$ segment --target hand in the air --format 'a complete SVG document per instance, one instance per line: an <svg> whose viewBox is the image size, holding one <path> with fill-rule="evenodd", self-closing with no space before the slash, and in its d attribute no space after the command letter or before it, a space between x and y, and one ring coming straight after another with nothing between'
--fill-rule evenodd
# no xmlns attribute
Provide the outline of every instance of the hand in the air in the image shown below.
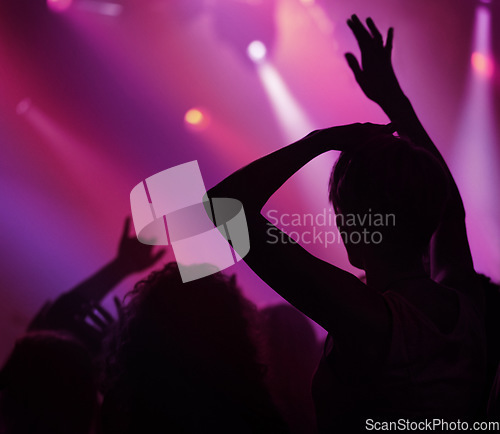
<svg viewBox="0 0 500 434"><path fill-rule="evenodd" d="M393 28L389 28L385 44L382 36L371 18L366 19L367 26L366 28L356 15L353 15L347 22L357 40L361 53L361 66L353 53L346 53L346 58L349 66L353 72L356 80L367 97L372 100L380 104L393 96L395 92L401 92L398 82L393 69L391 60L393 37Z"/></svg>
<svg viewBox="0 0 500 434"><path fill-rule="evenodd" d="M155 264L166 253L166 249L161 249L155 252L155 246L147 245L140 243L135 236L129 236L130 228L131 218L127 217L125 221L124 227L118 250L117 260L122 268L129 274L131 273L144 270Z"/></svg>

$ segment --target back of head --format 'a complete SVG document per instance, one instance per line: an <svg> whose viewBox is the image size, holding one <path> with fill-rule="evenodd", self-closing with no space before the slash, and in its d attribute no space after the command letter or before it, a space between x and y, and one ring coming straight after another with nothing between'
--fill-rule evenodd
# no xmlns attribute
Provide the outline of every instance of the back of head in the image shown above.
<svg viewBox="0 0 500 434"><path fill-rule="evenodd" d="M425 250L433 233L439 224L447 194L447 179L439 162L427 151L417 147L407 140L390 135L383 135L346 151L342 152L331 174L329 196L337 214L341 214L343 223L355 222L357 227L351 230L365 230L370 234L377 232L380 236L368 238L377 243L385 253L392 252L393 256L406 255L421 255Z"/></svg>
<svg viewBox="0 0 500 434"><path fill-rule="evenodd" d="M88 433L97 403L97 389L93 364L87 349L72 337L58 332L48 331L29 332L19 339L2 372L4 385L2 393L2 412L5 417L9 433Z"/></svg>
<svg viewBox="0 0 500 434"><path fill-rule="evenodd" d="M244 407L251 402L264 408L267 397L263 384L263 371L258 359L258 353L255 343L255 307L243 297L234 279L219 273L186 283L182 282L177 265L171 262L162 270L153 273L146 279L138 283L128 296L129 300L124 309L124 320L111 347L108 363L109 386L110 392L104 402L105 418L111 420L120 408L133 407L130 417L140 424L146 420L158 420L160 424L188 426L196 423L196 417L211 411L214 417L226 417L223 408L238 402ZM123 402L124 388L135 388L131 393L132 402ZM138 396L142 402L149 405L138 405ZM117 388L122 390L119 394L113 393ZM118 403L117 394L122 401Z"/></svg>
<svg viewBox="0 0 500 434"><path fill-rule="evenodd" d="M186 365L187 360L203 359L207 363L214 365L227 363L233 365L248 365L251 361L256 362L257 354L253 339L256 310L252 303L243 297L234 279L218 273L183 284L176 263L169 263L161 270L152 273L148 278L137 283L133 291L126 296L129 300L124 309L124 322L118 332L119 347L115 355L121 366L120 370L134 376L148 375L151 371L152 363ZM150 367L145 371L140 370L144 365Z"/></svg>

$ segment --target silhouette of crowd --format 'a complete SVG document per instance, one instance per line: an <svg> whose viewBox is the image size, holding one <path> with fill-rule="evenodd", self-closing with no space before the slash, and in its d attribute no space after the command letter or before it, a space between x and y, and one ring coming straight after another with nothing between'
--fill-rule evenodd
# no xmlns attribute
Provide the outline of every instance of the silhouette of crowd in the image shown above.
<svg viewBox="0 0 500 434"><path fill-rule="evenodd" d="M210 198L229 197L243 202L250 238L250 252L243 258L250 268L289 303L258 310L243 294L234 277L220 272L183 284L176 262L158 265L165 252L139 243L130 233L130 219L126 219L116 258L76 287L44 306L15 346L0 373L0 432L17 434L166 433L346 433L367 431L367 423L406 421L416 423L434 420L449 422L500 421L500 287L474 270L465 227L465 212L460 193L442 156L424 129L399 84L391 64L393 29L384 38L370 18L363 24L355 14L347 21L361 49L361 62L350 52L345 58L364 94L380 106L392 122L388 125L354 124L317 130L298 141L257 160L226 178L207 193ZM330 176L329 199L337 215L395 215L395 225L375 225L367 219L339 226L351 264L365 271L365 280L317 258L282 233L281 243L269 243L266 235L271 224L261 213L263 206L287 179L312 159L333 149L341 152ZM106 311L100 303L123 278L156 265L158 269L135 285L122 301L115 297L116 316ZM325 342L319 342L308 317L328 332ZM353 233L375 234L381 237L354 242ZM192 267L212 267L203 263Z"/></svg>

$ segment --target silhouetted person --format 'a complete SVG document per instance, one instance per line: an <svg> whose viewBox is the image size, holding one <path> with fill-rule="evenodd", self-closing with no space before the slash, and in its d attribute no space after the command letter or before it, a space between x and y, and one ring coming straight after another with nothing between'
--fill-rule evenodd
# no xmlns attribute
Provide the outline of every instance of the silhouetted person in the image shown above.
<svg viewBox="0 0 500 434"><path fill-rule="evenodd" d="M88 433L91 421L97 416L97 367L100 354L101 342L113 320L112 316L98 304L122 279L131 274L145 269L156 263L165 252L161 250L153 254L153 247L140 244L136 238L129 236L130 218L127 217L116 257L85 281L60 296L52 303L48 302L29 325L27 334L18 340L13 352L0 373L0 384L3 388L2 397L3 404L0 410L0 420L5 419L8 433Z"/></svg>
<svg viewBox="0 0 500 434"><path fill-rule="evenodd" d="M267 374L267 380L272 397L288 425L291 433L303 434L316 432L316 424L314 407L311 395L311 382L319 360L321 356L321 344L317 341L315 332L309 320L295 308L287 304L281 304L261 310L263 337L265 344L265 359L268 367Z"/></svg>
<svg viewBox="0 0 500 434"><path fill-rule="evenodd" d="M123 318L111 342L108 358L107 381L103 407L103 428L106 433L181 433L217 432L226 433L278 433L286 430L273 405L264 384L264 368L260 362L255 340L255 307L241 295L234 278L229 278L219 273L186 283L182 282L177 265L171 262L163 270L152 273L149 278L138 283L133 291L128 295L129 299L123 310Z"/></svg>
<svg viewBox="0 0 500 434"><path fill-rule="evenodd" d="M39 331L29 333L19 339L2 372L0 383L0 418L4 426L0 422L0 429L9 434L88 434L96 418L98 405L97 398L97 376L89 353L86 347L69 335L52 331Z"/></svg>
<svg viewBox="0 0 500 434"><path fill-rule="evenodd" d="M485 294L486 316L487 360L487 384L492 386L488 391L488 405L487 414L490 419L496 420L500 420L500 324L500 285L493 282L486 275L478 274Z"/></svg>
<svg viewBox="0 0 500 434"><path fill-rule="evenodd" d="M116 257L100 269L93 275L70 290L58 297L53 303L47 302L28 327L28 331L39 330L60 330L72 334L85 344L94 355L99 355L102 340L108 327L113 321L112 316L99 305L103 298L121 281L131 274L142 271L152 266L165 254L165 250L158 250L153 253L154 247L140 243L135 236L129 236L131 219L127 217L125 222Z"/></svg>
<svg viewBox="0 0 500 434"><path fill-rule="evenodd" d="M316 131L296 142L256 161L233 174L209 191L209 197L231 197L243 202L250 233L250 252L243 259L272 288L330 333L314 384L318 427L321 432L343 432L364 431L366 418L382 420L437 418L447 420L467 419L476 416L484 394L485 347L482 293L473 267L465 230L465 214L460 196L443 159L423 129L397 82L391 66L392 29L385 45L372 20L367 21L371 34L354 15L350 23L362 50L363 70L351 55L347 58L367 96L379 102L392 120L394 125L353 124ZM332 149L343 151L330 178L330 199L339 217L339 227L351 263L366 271L366 285L353 275L314 257L284 234L281 242L270 242L268 230L279 231L261 215L262 208L274 192L292 175L313 158ZM430 259L431 277L427 275L423 261L432 236ZM393 136L394 129L412 141Z"/></svg>

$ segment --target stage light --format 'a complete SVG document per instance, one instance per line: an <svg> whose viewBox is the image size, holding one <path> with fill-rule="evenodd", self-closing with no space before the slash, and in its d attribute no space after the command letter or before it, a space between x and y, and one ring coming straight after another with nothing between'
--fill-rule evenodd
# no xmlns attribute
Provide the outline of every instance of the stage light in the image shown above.
<svg viewBox="0 0 500 434"><path fill-rule="evenodd" d="M204 118L203 113L198 109L191 109L186 112L185 116L185 120L188 124L195 125L199 125L203 122Z"/></svg>
<svg viewBox="0 0 500 434"><path fill-rule="evenodd" d="M184 117L185 125L191 129L198 130L203 130L209 125L210 121L208 114L206 111L199 108L192 108L186 112Z"/></svg>
<svg viewBox="0 0 500 434"><path fill-rule="evenodd" d="M493 74L493 68L494 68L492 60L486 55L482 53L478 52L474 52L471 56L471 63L475 71L481 75L490 78Z"/></svg>
<svg viewBox="0 0 500 434"><path fill-rule="evenodd" d="M19 102L16 107L16 113L21 116L26 114L32 105L32 102L30 98L25 98Z"/></svg>
<svg viewBox="0 0 500 434"><path fill-rule="evenodd" d="M257 63L262 61L266 58L267 51L266 47L261 41L255 40L249 44L247 49L247 53L251 60L252 60Z"/></svg>
<svg viewBox="0 0 500 434"><path fill-rule="evenodd" d="M70 8L72 4L72 0L47 0L47 4L50 9L56 12L61 12L66 10Z"/></svg>
<svg viewBox="0 0 500 434"><path fill-rule="evenodd" d="M500 254L498 250L498 240L500 240L500 229L498 225L500 209L496 200L500 180L499 176L498 133L493 96L494 92L492 79L494 66L492 44L492 15L489 7L479 3L476 8L469 76L463 103L462 113L457 122L458 127L455 147L451 165L467 211L467 226L471 251L474 259L475 269L490 276L495 280L499 279Z"/></svg>

